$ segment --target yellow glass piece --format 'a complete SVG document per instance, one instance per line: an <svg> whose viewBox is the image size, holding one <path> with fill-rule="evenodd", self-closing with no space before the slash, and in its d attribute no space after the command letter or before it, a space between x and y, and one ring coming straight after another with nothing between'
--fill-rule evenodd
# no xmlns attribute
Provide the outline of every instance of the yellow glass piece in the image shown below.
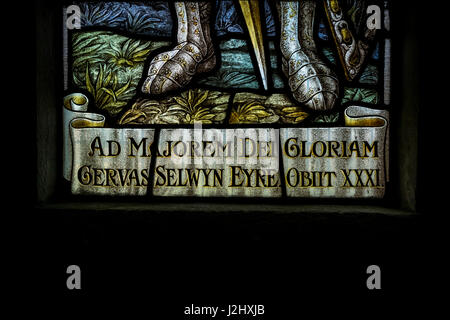
<svg viewBox="0 0 450 320"><path fill-rule="evenodd" d="M380 127L386 124L386 120L380 117L365 117L355 118L345 115L345 125L349 127Z"/></svg>
<svg viewBox="0 0 450 320"><path fill-rule="evenodd" d="M259 0L239 0L239 2L246 24L250 37L251 41L255 54L258 66L261 76L264 88L266 90L268 89L267 74L266 60L264 51L263 38L261 23L261 19L259 5Z"/></svg>
<svg viewBox="0 0 450 320"><path fill-rule="evenodd" d="M352 37L351 33L348 28L343 28L342 27L341 32L344 42L348 44L352 42Z"/></svg>
<svg viewBox="0 0 450 320"><path fill-rule="evenodd" d="M80 128L99 127L103 127L105 123L88 119L80 118L78 119L76 119L71 122L72 127L76 128Z"/></svg>
<svg viewBox="0 0 450 320"><path fill-rule="evenodd" d="M72 100L72 102L78 105L82 105L87 103L87 101L85 97L80 95L78 96L73 96L71 100Z"/></svg>
<svg viewBox="0 0 450 320"><path fill-rule="evenodd" d="M350 58L349 63L353 66L357 66L359 64L360 60L360 55L358 51L356 50Z"/></svg>
<svg viewBox="0 0 450 320"><path fill-rule="evenodd" d="M330 3L331 11L332 9L333 13L338 13L340 11L340 7L339 6L338 0L331 0Z"/></svg>

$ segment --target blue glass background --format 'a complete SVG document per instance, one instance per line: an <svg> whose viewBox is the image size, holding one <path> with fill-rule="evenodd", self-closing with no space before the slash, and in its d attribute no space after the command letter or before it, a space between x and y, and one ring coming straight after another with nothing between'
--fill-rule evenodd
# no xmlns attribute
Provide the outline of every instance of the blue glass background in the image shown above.
<svg viewBox="0 0 450 320"><path fill-rule="evenodd" d="M173 22L170 9L170 4L166 1L151 1L149 2L136 2L132 3L118 2L84 2L80 4L82 15L81 27L105 27L122 30L141 35L170 37L172 32ZM216 0L216 18L214 24L216 35L221 36L229 34L244 34L244 24L241 20L234 4L232 0ZM275 36L275 23L267 0L265 0L265 13L267 36Z"/></svg>
<svg viewBox="0 0 450 320"><path fill-rule="evenodd" d="M145 36L171 39L174 23L172 15L171 4L167 1L149 1L145 2L80 2L82 16L81 25L83 29L93 27L107 28L113 31L125 31L137 36L141 35ZM225 88L241 88L256 89L260 87L247 44L244 40L239 40L237 35L243 35L246 31L245 24L242 20L233 0L215 0L215 19L212 21L215 33L218 37L221 53L221 68L208 77L198 80L198 84L207 84ZM264 11L266 34L269 38L270 70L274 88L284 88L283 77L280 73L277 63L276 40L276 31L274 18L268 0L264 0ZM321 43L319 49L328 61L332 64L337 64L333 40L329 36L327 26L324 21L319 21L317 36ZM368 65L362 72L359 83L363 84L374 85L378 84L379 71L374 63ZM348 13L356 28L361 24L361 8L364 1L344 0L349 9ZM379 60L379 45L377 44L370 55L373 61ZM378 101L372 97L370 101ZM354 93L349 99L353 99Z"/></svg>

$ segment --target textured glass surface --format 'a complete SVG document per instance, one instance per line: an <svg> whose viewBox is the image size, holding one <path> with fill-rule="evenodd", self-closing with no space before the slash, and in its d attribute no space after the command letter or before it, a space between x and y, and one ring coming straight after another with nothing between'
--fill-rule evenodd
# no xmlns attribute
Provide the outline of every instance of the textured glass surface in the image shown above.
<svg viewBox="0 0 450 320"><path fill-rule="evenodd" d="M294 1L275 2L218 0L211 2L198 1L180 2L158 1L136 2L79 2L80 27L64 25L64 87L67 93L64 103L64 178L71 182L72 194L186 196L382 198L389 178L389 123L391 70L388 2L376 1L384 25L380 30L370 29L369 2L356 0ZM218 150L224 151L228 144L227 135L238 136L256 130L258 137L253 140L253 151L263 146L268 154L256 156L255 163L247 162L248 154L229 160L227 155L210 165L201 156L200 163L191 163L192 154L180 162L172 157L179 152L194 151L202 145L195 136L198 125L202 125L200 141L205 144L215 134L224 140ZM261 167L263 160L269 160L269 168ZM272 150L282 150L282 154L274 154ZM274 140L281 145L272 147Z"/></svg>

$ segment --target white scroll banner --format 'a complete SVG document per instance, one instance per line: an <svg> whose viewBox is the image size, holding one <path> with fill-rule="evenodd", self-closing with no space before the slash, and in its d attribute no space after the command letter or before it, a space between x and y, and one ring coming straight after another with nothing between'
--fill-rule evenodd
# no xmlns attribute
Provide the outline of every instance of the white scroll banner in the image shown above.
<svg viewBox="0 0 450 320"><path fill-rule="evenodd" d="M105 122L105 116L98 114L86 112L88 108L88 99L84 94L78 93L74 93L64 97L63 112L63 176L66 180L71 181L72 174L73 150L72 140L70 136L70 123L75 119L82 119L94 126L103 127Z"/></svg>
<svg viewBox="0 0 450 320"><path fill-rule="evenodd" d="M63 122L64 126L63 133L64 137L63 160L64 178L72 182L71 187L73 194L101 195L120 195L141 196L146 195L150 176L149 172L151 155L150 149L154 136L154 129L138 129L104 128L105 118L102 114L87 113L88 99L84 94L75 93L64 98Z"/></svg>
<svg viewBox="0 0 450 320"><path fill-rule="evenodd" d="M269 128L211 129L197 129L162 129L160 135L158 146L158 152L155 167L155 176L153 188L153 194L157 196L178 196L221 197L281 197L282 193L279 168L279 129Z"/></svg>
<svg viewBox="0 0 450 320"><path fill-rule="evenodd" d="M345 126L335 127L297 127L276 129L272 128L208 129L197 128L189 129L161 129L154 159L154 172L150 172L152 157L150 146L154 143L155 129L139 128L105 128L105 116L88 112L88 97L77 93L65 97L63 112L64 133L63 156L64 178L71 181L72 194L142 196L152 193L156 196L241 197L281 197L284 185L287 197L312 198L383 198L389 178L389 111L350 105L344 112Z"/></svg>
<svg viewBox="0 0 450 320"><path fill-rule="evenodd" d="M284 128L279 130L283 153L283 165L287 197L352 198L382 198L385 192L386 182L389 181L388 159L389 142L388 125L389 112L384 110L376 110L359 106L350 106L344 111L345 127L315 128Z"/></svg>

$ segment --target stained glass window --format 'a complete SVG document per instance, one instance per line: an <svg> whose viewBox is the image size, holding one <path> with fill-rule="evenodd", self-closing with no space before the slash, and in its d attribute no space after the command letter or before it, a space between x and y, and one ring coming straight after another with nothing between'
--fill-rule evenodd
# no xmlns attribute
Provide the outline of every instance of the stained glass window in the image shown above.
<svg viewBox="0 0 450 320"><path fill-rule="evenodd" d="M345 198L383 198L389 181L389 117L391 98L391 53L389 1L340 0L256 1L217 0L180 2L155 1L139 2L77 2L63 9L63 51L65 96L63 109L63 176L74 194L159 197L182 196L200 197Z"/></svg>

